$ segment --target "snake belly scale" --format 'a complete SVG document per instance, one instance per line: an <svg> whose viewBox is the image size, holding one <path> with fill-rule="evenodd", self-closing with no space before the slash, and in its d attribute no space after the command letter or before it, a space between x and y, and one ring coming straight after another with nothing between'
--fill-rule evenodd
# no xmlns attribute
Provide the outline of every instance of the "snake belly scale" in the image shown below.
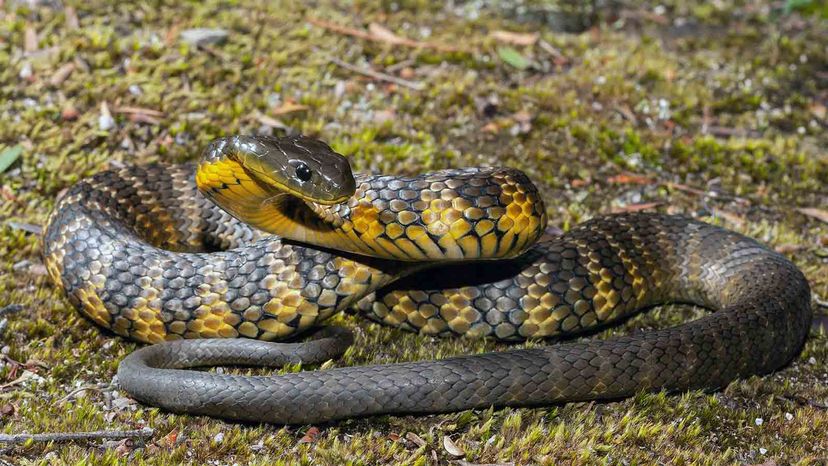
<svg viewBox="0 0 828 466"><path fill-rule="evenodd" d="M308 423L382 413L433 413L492 406L531 406L570 401L626 397L642 390L718 388L737 378L773 371L788 363L801 349L811 320L809 283L785 257L742 235L684 217L642 213L597 217L558 237L538 241L546 224L545 209L536 189L522 172L507 168L447 170L411 177L352 175L346 161L321 142L302 137L282 138L232 137L211 144L199 165L147 165L105 171L78 183L60 199L49 220L43 241L48 273L86 317L123 336L154 344L136 351L121 363L118 373L121 386L140 401L175 411L243 420L282 423ZM332 328L303 343L271 343L298 335L346 307L355 307L373 320L426 334L488 336L509 341L576 334L618 321L642 309L667 302L693 303L717 311L681 326L616 338L402 364L339 368L266 377L231 376L184 369L195 366L230 364L278 366L287 362L319 363L340 354L352 342L349 332Z"/></svg>

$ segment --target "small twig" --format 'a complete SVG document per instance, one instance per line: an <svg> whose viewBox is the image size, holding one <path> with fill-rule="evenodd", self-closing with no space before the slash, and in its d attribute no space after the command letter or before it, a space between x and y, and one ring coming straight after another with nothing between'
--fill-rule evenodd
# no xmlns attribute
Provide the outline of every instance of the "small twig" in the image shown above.
<svg viewBox="0 0 828 466"><path fill-rule="evenodd" d="M421 90L424 88L424 84L420 82L416 82L407 80L383 73L375 71L371 69L356 66L343 61L335 57L329 57L330 61L341 67L354 72L365 75L378 80L389 82L416 90Z"/></svg>
<svg viewBox="0 0 828 466"><path fill-rule="evenodd" d="M389 73L396 72L404 68L411 66L415 64L415 60L411 59L407 59L394 64L389 66L384 69Z"/></svg>
<svg viewBox="0 0 828 466"><path fill-rule="evenodd" d="M813 300L819 307L828 308L828 300L823 299L815 293L812 293L812 298Z"/></svg>
<svg viewBox="0 0 828 466"><path fill-rule="evenodd" d="M4 390L13 386L21 384L29 380L31 380L37 377L37 374L31 371L24 370L23 374L11 381L7 383L0 385L0 390Z"/></svg>
<svg viewBox="0 0 828 466"><path fill-rule="evenodd" d="M718 137L745 137L756 138L762 136L759 131L720 126L708 126L705 133Z"/></svg>
<svg viewBox="0 0 828 466"><path fill-rule="evenodd" d="M429 48L443 52L461 52L465 50L456 47L430 42L421 42L396 36L394 40L366 31L345 26L316 18L311 17L306 20L314 25L330 31L367 40L394 45L399 45L414 48Z"/></svg>
<svg viewBox="0 0 828 466"><path fill-rule="evenodd" d="M669 189L673 189L702 197L715 197L724 200L728 200L739 203L743 205L747 205L751 202L744 198L739 197L715 191L707 191L678 183L668 182L664 182L661 184Z"/></svg>
<svg viewBox="0 0 828 466"><path fill-rule="evenodd" d="M215 57L222 61L226 62L229 61L229 57L218 49L207 44L200 44L196 47L200 50L202 50Z"/></svg>
<svg viewBox="0 0 828 466"><path fill-rule="evenodd" d="M805 405L820 409L828 409L828 405L814 401L798 395L781 395L781 399L782 398L800 405Z"/></svg>
<svg viewBox="0 0 828 466"><path fill-rule="evenodd" d="M23 305L19 304L10 304L0 308L0 316L9 315L20 312L24 309Z"/></svg>
<svg viewBox="0 0 828 466"><path fill-rule="evenodd" d="M474 463L468 462L464 460L458 460L454 462L460 466L515 466L515 462L492 463Z"/></svg>
<svg viewBox="0 0 828 466"><path fill-rule="evenodd" d="M102 390L95 386L91 385L87 385L75 389L70 392L66 395L57 400L57 403L62 403L60 402L66 401L73 397L77 394L84 391L90 391L101 392Z"/></svg>
<svg viewBox="0 0 828 466"><path fill-rule="evenodd" d="M0 434L0 443L22 444L28 441L41 442L61 442L79 440L104 439L111 440L116 440L134 438L149 438L153 436L155 432L152 428L146 427L142 429L119 431L103 431L81 432L54 433L34 434L16 434L10 435L4 434Z"/></svg>
<svg viewBox="0 0 828 466"><path fill-rule="evenodd" d="M615 207L611 209L611 213L636 212L646 210L650 210L663 204L660 202L649 202L647 203L643 203L631 204L624 206L619 207Z"/></svg>

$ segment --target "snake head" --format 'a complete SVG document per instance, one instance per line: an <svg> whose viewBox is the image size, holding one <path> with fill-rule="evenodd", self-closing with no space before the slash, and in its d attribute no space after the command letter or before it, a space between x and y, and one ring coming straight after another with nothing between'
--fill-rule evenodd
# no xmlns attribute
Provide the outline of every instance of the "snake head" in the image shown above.
<svg viewBox="0 0 828 466"><path fill-rule="evenodd" d="M205 159L229 158L238 162L253 179L267 186L310 202L329 205L343 202L355 194L356 184L350 166L346 158L332 150L328 145L321 141L303 136L275 137L251 136L233 136L215 140L207 147Z"/></svg>

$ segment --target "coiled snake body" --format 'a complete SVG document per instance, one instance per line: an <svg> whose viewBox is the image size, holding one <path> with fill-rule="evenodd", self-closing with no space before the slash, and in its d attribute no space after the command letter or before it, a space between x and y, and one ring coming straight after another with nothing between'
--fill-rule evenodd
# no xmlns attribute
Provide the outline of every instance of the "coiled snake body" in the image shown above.
<svg viewBox="0 0 828 466"><path fill-rule="evenodd" d="M783 256L742 235L683 217L641 213L600 217L577 226L560 237L538 241L547 223L539 193L522 172L510 169L449 170L413 177L352 175L346 161L322 143L301 137L277 139L233 136L211 144L199 166L134 166L102 172L73 186L61 199L49 220L43 247L48 270L75 306L96 323L126 337L157 344L137 350L120 364L119 385L142 402L175 411L251 421L308 423L381 413L433 413L492 406L528 406L580 400L620 398L642 390L720 387L739 377L770 372L788 363L800 350L811 322L810 291L804 275ZM617 338L403 364L339 368L267 377L223 375L182 369L213 364L278 365L288 362L319 363L340 354L350 343L350 334L340 329L326 329L314 340L301 343L269 343L301 333L351 305L378 321L427 334L489 336L505 340L570 335L623 319L641 309L668 302L694 303L717 311L680 326Z"/></svg>

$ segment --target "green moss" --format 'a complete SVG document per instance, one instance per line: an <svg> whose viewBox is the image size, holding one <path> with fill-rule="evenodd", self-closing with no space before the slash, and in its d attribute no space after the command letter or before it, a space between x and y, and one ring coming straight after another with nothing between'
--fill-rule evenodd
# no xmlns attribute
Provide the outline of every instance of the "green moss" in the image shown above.
<svg viewBox="0 0 828 466"><path fill-rule="evenodd" d="M785 249L806 274L816 295L828 300L828 264L824 255L827 227L792 208L828 206L825 107L828 26L811 7L787 13L775 3L677 1L627 2L623 16L607 7L581 18L611 19L577 35L554 30L556 2L527 2L524 15L506 1L473 16L459 1L452 10L437 2L322 2L311 10L299 2L133 2L128 5L101 1L73 2L82 28L69 30L64 9L6 1L0 18L0 147L22 145L24 154L0 178L0 304L20 303L25 311L7 317L3 354L44 378L0 390L0 408L4 433L153 427L157 434L145 444L33 444L0 449L0 458L23 464L155 464L216 462L222 464L445 464L453 460L441 445L446 434L465 451L467 462L535 464L621 464L823 463L828 455L825 374L828 349L825 333L814 332L799 358L782 372L737 382L716 393L646 394L612 403L578 403L535 409L480 410L436 416L383 416L322 426L313 443L299 443L309 427L253 426L171 414L143 406L113 408L119 393L110 386L118 362L138 345L105 333L78 315L42 274L39 237L11 227L9 222L43 224L58 192L113 163L178 162L195 159L209 140L224 134L283 130L264 127L259 115L274 117L293 130L321 137L350 158L356 170L408 174L436 168L504 164L523 169L541 188L553 226L568 228L584 219L638 202L662 202L662 211L716 214L706 218ZM358 328L358 342L336 366L428 359L507 348L489 341L439 340L401 333L349 315L336 317L334 322ZM391 46L322 30L306 21L310 15L361 29L374 21L407 38L464 47L461 53ZM537 32L564 57L545 51L549 47L509 45L536 65L520 72L500 60L491 30ZM675 325L700 313L670 305L598 334L598 339L634 330ZM423 92L372 80L330 64L330 56L392 74L408 65ZM192 27L223 27L231 33L227 42L204 50L178 42L175 32ZM133 121L118 107L142 107L161 112L158 124ZM625 171L656 179L652 186L606 181ZM40 51L27 57L22 49L27 25L37 30ZM115 128L101 131L98 119L104 101L113 113ZM277 115L274 107L289 100L308 106L306 111ZM71 62L76 68L62 83L48 82L60 67ZM0 385L8 383L23 370L0 364ZM77 119L62 118L69 105L78 111ZM648 11L664 15L666 23L648 19ZM519 114L530 116L528 129L515 120ZM717 197L698 195L709 188L721 192ZM88 391L65 400L77 387ZM20 77L30 64L31 78Z"/></svg>

